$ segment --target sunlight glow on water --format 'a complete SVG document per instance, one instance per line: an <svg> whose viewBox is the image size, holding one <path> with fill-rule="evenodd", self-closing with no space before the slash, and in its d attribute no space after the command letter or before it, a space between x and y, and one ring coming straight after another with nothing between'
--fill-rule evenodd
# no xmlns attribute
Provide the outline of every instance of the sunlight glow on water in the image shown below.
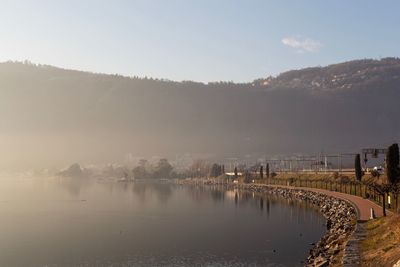
<svg viewBox="0 0 400 267"><path fill-rule="evenodd" d="M227 191L222 187L209 187L181 186L170 184L101 182L93 180L56 179L6 180L0 182L0 266L200 266L301 266L307 255L311 243L318 241L325 231L323 216L306 204L268 196L262 196L239 191Z"/></svg>

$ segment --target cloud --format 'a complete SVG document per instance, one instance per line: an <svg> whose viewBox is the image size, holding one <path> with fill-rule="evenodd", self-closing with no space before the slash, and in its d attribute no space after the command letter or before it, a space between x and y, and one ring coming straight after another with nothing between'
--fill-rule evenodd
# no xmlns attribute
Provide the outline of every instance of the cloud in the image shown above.
<svg viewBox="0 0 400 267"><path fill-rule="evenodd" d="M318 52L320 49L322 45L320 42L309 38L297 37L286 37L281 40L283 44L290 47L296 49L297 53L314 52Z"/></svg>

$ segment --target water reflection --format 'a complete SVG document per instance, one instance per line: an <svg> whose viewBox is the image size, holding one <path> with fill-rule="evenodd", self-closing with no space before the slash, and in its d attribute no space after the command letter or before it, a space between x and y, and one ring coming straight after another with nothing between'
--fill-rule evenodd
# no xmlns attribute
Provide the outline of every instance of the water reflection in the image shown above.
<svg viewBox="0 0 400 267"><path fill-rule="evenodd" d="M177 185L168 183L150 182L127 182L99 181L95 179L87 178L65 177L61 178L56 178L56 183L55 181L54 186L61 188L67 192L73 197L79 197L82 191L88 191L92 187L97 187L99 184L103 189L104 187L109 194L128 194L132 193L136 197L142 202L145 202L147 198L152 198L156 196L160 203L166 203L170 198L172 194L172 187ZM218 195L212 196L217 199L219 193L214 193Z"/></svg>
<svg viewBox="0 0 400 267"><path fill-rule="evenodd" d="M92 180L88 179L84 179L76 177L57 177L56 179L57 183L56 183L59 187L63 188L74 197L79 197L81 192L81 189L90 186Z"/></svg>
<svg viewBox="0 0 400 267"><path fill-rule="evenodd" d="M0 250L0 266L200 266L302 266L301 262L306 257L310 243L317 241L325 231L322 215L310 208L306 202L283 199L276 196L253 193L241 190L231 190L221 186L185 186L166 183L150 183L101 181L93 179L55 179L30 184L0 185L0 194L7 202L1 204L0 215L2 219Z"/></svg>
<svg viewBox="0 0 400 267"><path fill-rule="evenodd" d="M233 202L236 207L240 206L244 206L255 209L259 209L261 213L265 213L268 218L271 214L271 210L278 206L284 206L289 212L289 221L299 223L318 223L323 224L324 222L321 216L315 216L315 213L309 212L310 209L316 209L306 201L291 199L285 199L275 195L265 195L260 193L256 193L238 189L229 189L225 186L221 185L214 186L192 185L178 185L171 183L149 182L109 182L100 184L107 189L110 194L127 194L132 193L141 203L145 203L149 199L157 199L160 204L166 205L172 196L174 190L178 188L183 189L187 196L197 203L206 202L211 200L215 203L222 203L226 200ZM87 189L97 183L91 179L73 178L63 178L59 180L58 186L63 187L71 196L79 197L82 190ZM264 211L264 202L267 208Z"/></svg>
<svg viewBox="0 0 400 267"><path fill-rule="evenodd" d="M235 204L237 207L238 203L238 198L239 200L238 192L235 192Z"/></svg>
<svg viewBox="0 0 400 267"><path fill-rule="evenodd" d="M317 207L312 206L309 202L295 199L289 199L283 198L277 195L267 195L260 193L249 192L249 191L238 189L230 189L225 186L218 185L216 186L189 185L187 188L187 195L197 201L212 199L216 204L227 200L234 203L235 206L247 207L260 210L260 212L268 217L271 215L271 210L273 210L277 207L284 207L290 215L287 219L291 222L299 223L311 223L324 224L324 220L320 215L315 216L316 212L310 212L310 210L318 211ZM266 205L266 209L264 211L264 204Z"/></svg>

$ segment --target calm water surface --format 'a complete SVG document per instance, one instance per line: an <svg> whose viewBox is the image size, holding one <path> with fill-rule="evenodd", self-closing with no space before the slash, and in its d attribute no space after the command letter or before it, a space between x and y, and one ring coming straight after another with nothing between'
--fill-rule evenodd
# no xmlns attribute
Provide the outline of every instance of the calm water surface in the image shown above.
<svg viewBox="0 0 400 267"><path fill-rule="evenodd" d="M124 183L91 181L75 179L31 179L17 180L1 179L0 184L0 265L9 267L18 266L301 266L310 248L310 243L318 241L325 231L325 221L321 214L304 203L238 191L230 191L220 187L201 187L154 183Z"/></svg>

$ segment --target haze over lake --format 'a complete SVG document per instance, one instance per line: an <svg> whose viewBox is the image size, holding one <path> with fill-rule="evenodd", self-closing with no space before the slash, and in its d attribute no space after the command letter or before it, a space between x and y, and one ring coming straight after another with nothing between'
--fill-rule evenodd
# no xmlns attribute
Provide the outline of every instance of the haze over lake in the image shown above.
<svg viewBox="0 0 400 267"><path fill-rule="evenodd" d="M152 183L103 182L70 178L34 179L4 179L0 180L0 218L2 218L0 232L0 266L169 266L301 266L306 258L311 243L318 241L325 232L325 220L319 212L304 203L241 191L227 190L223 187L207 187L201 186Z"/></svg>

